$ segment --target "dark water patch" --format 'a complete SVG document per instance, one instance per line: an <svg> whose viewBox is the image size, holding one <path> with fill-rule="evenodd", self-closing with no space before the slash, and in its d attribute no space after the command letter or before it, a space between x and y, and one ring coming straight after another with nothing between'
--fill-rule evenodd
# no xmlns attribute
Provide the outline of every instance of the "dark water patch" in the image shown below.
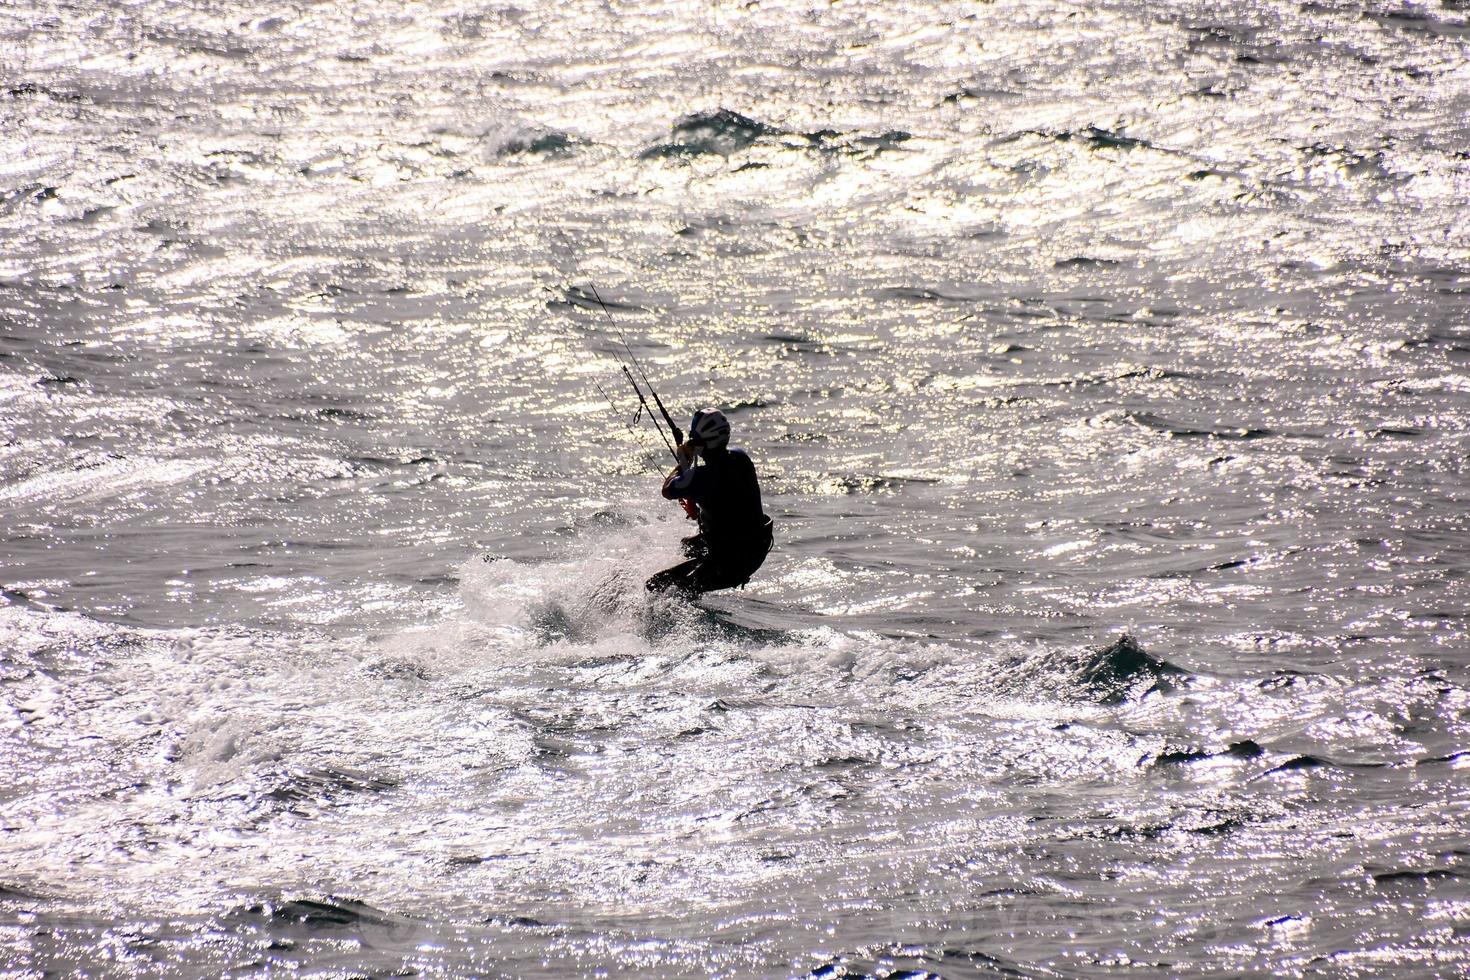
<svg viewBox="0 0 1470 980"><path fill-rule="evenodd" d="M1327 768L1336 768L1333 763L1323 758L1308 754L1302 754L1294 757L1267 770L1261 775L1266 776L1281 773L1294 772Z"/></svg>
<svg viewBox="0 0 1470 980"><path fill-rule="evenodd" d="M670 140L645 149L640 155L641 159L675 158L714 155L726 157L749 148L763 137L778 135L780 131L734 111L722 108L713 112L698 113L682 118L673 126Z"/></svg>
<svg viewBox="0 0 1470 980"><path fill-rule="evenodd" d="M1267 438L1274 434L1271 430L1263 428L1243 427L1236 428L1216 427L1202 428L1178 422L1147 412L1127 412L1124 418L1142 428L1164 433L1172 438L1202 438L1226 440L1251 440Z"/></svg>
<svg viewBox="0 0 1470 980"><path fill-rule="evenodd" d="M1015 320L1034 322L1039 321L1046 321L1046 325L1053 329L1063 328L1069 324L1063 322L1063 315L1060 310L1050 307L1043 309L1015 309L986 311L992 314L1006 317Z"/></svg>
<svg viewBox="0 0 1470 980"><path fill-rule="evenodd" d="M824 757L802 765L801 768L812 768L826 770L844 770L862 767L870 767L877 764L875 760L859 756L840 756Z"/></svg>
<svg viewBox="0 0 1470 980"><path fill-rule="evenodd" d="M997 687L1023 695L1053 695L1105 705L1113 705L1154 693L1166 693L1189 683L1189 672L1145 651L1133 637L1125 634L1113 643L1098 649L1075 651L1049 651L1038 654L1021 654L1003 660L997 673Z"/></svg>
<svg viewBox="0 0 1470 980"><path fill-rule="evenodd" d="M1241 817L1228 817L1223 819L1203 824L1181 828L1189 833L1207 837L1227 834L1247 825L1248 821Z"/></svg>
<svg viewBox="0 0 1470 980"><path fill-rule="evenodd" d="M1197 182L1202 181L1208 178L1231 179L1237 176L1213 169L1200 169L1187 174L1186 179Z"/></svg>
<svg viewBox="0 0 1470 980"><path fill-rule="evenodd" d="M354 466L374 468L391 468L438 464L442 461L429 455L390 457L383 457L371 455L354 455L345 457L345 461Z"/></svg>
<svg viewBox="0 0 1470 980"><path fill-rule="evenodd" d="M912 133L900 130L892 130L876 135L846 134L831 130L820 130L800 135L807 147L824 153L852 155L862 159L870 158L886 152L901 149L903 144L913 139Z"/></svg>
<svg viewBox="0 0 1470 980"><path fill-rule="evenodd" d="M78 378L68 375L47 375L34 382L34 387L47 388L60 388L80 386L82 382Z"/></svg>
<svg viewBox="0 0 1470 980"><path fill-rule="evenodd" d="M688 238L701 236L708 232L714 232L723 234L736 233L741 230L741 224L726 215L710 215L692 221L675 232L677 236Z"/></svg>
<svg viewBox="0 0 1470 980"><path fill-rule="evenodd" d="M1105 372L1055 380L1036 381L1027 383L1042 387L1058 387L1065 388L1104 385L1131 380L1150 380L1193 379L1188 374L1155 367L1138 367L1119 372Z"/></svg>
<svg viewBox="0 0 1470 980"><path fill-rule="evenodd" d="M948 978L975 977L1022 978L1026 980L1037 980L1059 976L1051 969L1031 969L1019 962L977 950L954 947L931 949L916 948L911 944L877 942L858 952L844 953L824 961L810 970L806 976L814 980L838 980L842 978L861 978L868 980L941 980Z"/></svg>
<svg viewBox="0 0 1470 980"><path fill-rule="evenodd" d="M278 413L270 417L272 420L282 422L319 424L330 423L339 424L367 422L374 420L377 416L351 409L331 407L306 411L291 411Z"/></svg>
<svg viewBox="0 0 1470 980"><path fill-rule="evenodd" d="M1470 751L1458 751L1446 755L1424 758L1416 761L1414 766L1439 765L1449 765L1456 766L1462 761L1470 761Z"/></svg>
<svg viewBox="0 0 1470 980"><path fill-rule="evenodd" d="M359 290L340 282L323 281L313 279L307 281L306 285L314 291L307 294L307 298L314 299L330 299L345 296L360 295ZM381 291L386 294L392 294L395 287L390 287Z"/></svg>
<svg viewBox="0 0 1470 980"><path fill-rule="evenodd" d="M1146 573L1144 577L1151 579L1165 580L1174 579L1190 579L1208 572L1226 571L1258 564L1263 559L1259 557L1244 559L1232 559L1221 562L1201 563L1185 554L1181 554L1176 557L1162 562L1165 567ZM1172 536L1160 535L1158 540L1170 540Z"/></svg>
<svg viewBox="0 0 1470 980"><path fill-rule="evenodd" d="M459 576L451 573L441 573L416 576L401 576L401 578L415 582L419 584L431 587L450 586L456 586L460 584L461 580Z"/></svg>
<svg viewBox="0 0 1470 980"><path fill-rule="evenodd" d="M909 718L884 719L880 718L858 718L849 720L847 724L854 732L875 734L888 738L907 738L924 731L923 726Z"/></svg>
<svg viewBox="0 0 1470 980"><path fill-rule="evenodd" d="M489 916L481 922L485 924L495 925L510 929L547 929L556 927L532 917L523 915L499 916Z"/></svg>
<svg viewBox="0 0 1470 980"><path fill-rule="evenodd" d="M726 415L739 413L755 409L761 409L780 405L781 401L773 398L769 399L758 396L753 398L734 401L722 409Z"/></svg>
<svg viewBox="0 0 1470 980"><path fill-rule="evenodd" d="M24 608L47 612L58 612L65 611L66 607L45 602L25 590L6 587L0 587L0 598L7 604L15 604ZM25 539L12 533L8 539L12 541ZM38 590L43 597L47 593Z"/></svg>
<svg viewBox="0 0 1470 980"><path fill-rule="evenodd" d="M763 339L780 344L782 355L795 354L810 354L826 356L836 356L839 352L834 346L823 341L798 335L778 334L768 334Z"/></svg>
<svg viewBox="0 0 1470 980"><path fill-rule="evenodd" d="M950 294L926 287L905 286L884 287L873 291L869 294L877 299L927 303L945 303L956 304L974 302L968 297Z"/></svg>
<svg viewBox="0 0 1470 980"><path fill-rule="evenodd" d="M1456 283L1466 279L1470 279L1470 269L1449 266L1433 265L1416 270L1415 274L1419 277L1433 282Z"/></svg>
<svg viewBox="0 0 1470 980"><path fill-rule="evenodd" d="M240 162L253 165L265 165L271 162L272 158L263 153L249 150L224 148L210 151L203 154L202 159L209 161Z"/></svg>
<svg viewBox="0 0 1470 980"><path fill-rule="evenodd" d="M979 85L975 86L964 86L953 92L946 94L941 100L941 104L957 104L967 99L979 100L984 99L1008 99L1021 97L1022 93L1012 89Z"/></svg>
<svg viewBox="0 0 1470 980"><path fill-rule="evenodd" d="M1346 762L1336 761L1317 754L1305 753L1293 757L1259 774L1255 779L1285 773L1328 770L1350 774L1356 771L1367 771L1388 768L1388 763L1372 762Z"/></svg>
<svg viewBox="0 0 1470 980"><path fill-rule="evenodd" d="M497 148L496 155L503 157L522 156L563 157L569 155L579 148L586 145L585 141L560 131L550 131L537 134L526 134L509 139Z"/></svg>
<svg viewBox="0 0 1470 980"><path fill-rule="evenodd" d="M1470 35L1470 23L1456 23L1433 16L1426 7L1414 6L1398 6L1385 10L1370 10L1363 12L1362 18L1372 20L1384 26L1417 33L1425 33L1443 36L1465 37ZM1444 0L1440 2L1448 9L1457 9Z"/></svg>
<svg viewBox="0 0 1470 980"><path fill-rule="evenodd" d="M1251 51L1237 54L1234 60L1239 63L1249 65L1284 64L1290 60L1285 54L1268 48L1257 48Z"/></svg>
<svg viewBox="0 0 1470 980"><path fill-rule="evenodd" d="M1070 258L1054 262L1053 267L1059 269L1088 269L1114 267L1119 266L1120 262L1116 260L1096 258L1085 256L1075 256Z"/></svg>
<svg viewBox="0 0 1470 980"><path fill-rule="evenodd" d="M55 901L53 897L31 889L3 882L0 882L0 902L27 901Z"/></svg>
<svg viewBox="0 0 1470 980"><path fill-rule="evenodd" d="M9 88L6 94L11 98L19 99L37 96L61 103L74 104L91 101L88 97L80 93L62 92L52 88L31 82L27 82Z"/></svg>
<svg viewBox="0 0 1470 980"><path fill-rule="evenodd" d="M1191 53L1213 47L1236 48L1249 44L1257 32L1254 28L1224 26L1213 24L1200 24L1198 25L1185 25L1184 30L1190 36L1186 47Z"/></svg>
<svg viewBox="0 0 1470 980"><path fill-rule="evenodd" d="M1009 142L1024 136L1033 136L1057 142L1068 143L1075 141L1085 145L1092 150L1117 150L1130 151L1136 149L1158 149L1153 144L1141 138L1131 137L1120 133L1095 126L1089 126L1080 130L1061 130L1055 131L1031 129L1022 131L1002 140Z"/></svg>
<svg viewBox="0 0 1470 980"><path fill-rule="evenodd" d="M1402 354L1426 349L1443 348L1453 360L1462 360L1466 354L1470 354L1470 345L1465 339L1454 335L1431 332L1422 336L1407 338L1400 343L1398 347L1390 351L1391 354ZM1399 379L1385 383L1385 390L1398 391L1403 387L1404 381Z"/></svg>
<svg viewBox="0 0 1470 980"><path fill-rule="evenodd" d="M249 907L246 911L253 915L267 917L271 922L300 924L310 929L337 929L362 925L387 925L392 918L386 913L360 901L329 896L323 901L308 899L289 900L274 906L258 905Z"/></svg>
<svg viewBox="0 0 1470 980"><path fill-rule="evenodd" d="M276 539L240 547L247 554L263 554L270 555L278 552L287 554L297 550L331 552L361 549L361 544L346 540ZM277 502L293 502L294 498L282 496L267 498Z"/></svg>
<svg viewBox="0 0 1470 980"><path fill-rule="evenodd" d="M1203 760L1211 757L1212 753L1202 749L1175 749L1165 751L1158 754L1153 761L1155 765L1175 765Z"/></svg>
<svg viewBox="0 0 1470 980"><path fill-rule="evenodd" d="M604 310L637 313L648 312L645 308L632 303L615 299L602 294L601 289L594 293L591 287L585 288L575 285L568 285L562 289L562 298L547 301L548 308L557 310L578 309L602 314Z"/></svg>
<svg viewBox="0 0 1470 980"><path fill-rule="evenodd" d="M1375 886L1410 885L1422 885L1436 882L1462 879L1464 875L1460 871L1444 868L1433 868L1429 869L1404 869L1375 873L1372 876Z"/></svg>
<svg viewBox="0 0 1470 980"><path fill-rule="evenodd" d="M1385 158L1383 152L1363 153L1344 147L1321 142L1296 147L1299 153L1310 159L1322 159L1335 164L1342 172L1355 176L1386 176L1384 165Z"/></svg>
<svg viewBox="0 0 1470 980"><path fill-rule="evenodd" d="M305 802L331 803L344 794L378 793L393 789L398 785L396 781L349 770L325 767L300 769L287 772L277 784L264 794L266 799L293 805Z"/></svg>
<svg viewBox="0 0 1470 980"><path fill-rule="evenodd" d="M532 755L536 765L552 772L570 774L578 771L571 761L575 756L598 755L606 751L605 746L588 742L583 739L576 740L542 733L532 734L531 741ZM589 733L577 733L585 736Z"/></svg>
<svg viewBox="0 0 1470 980"><path fill-rule="evenodd" d="M1272 676L1258 682L1257 686L1261 691L1271 692L1306 687L1317 688L1333 685L1333 680L1325 675L1283 668L1275 671Z"/></svg>
<svg viewBox="0 0 1470 980"><path fill-rule="evenodd" d="M1176 766L1216 758L1225 758L1243 760L1254 759L1264 754L1264 749L1253 740L1247 739L1231 743L1223 750L1213 751L1201 748L1186 748L1169 750L1161 753L1153 759L1153 765Z"/></svg>
<svg viewBox="0 0 1470 980"><path fill-rule="evenodd" d="M1172 821L1166 820L1132 823L1120 822L1110 813L1088 818L1088 825L1078 830L1061 833L1051 839L1060 842L1087 840L1147 841L1161 838L1176 828Z"/></svg>
<svg viewBox="0 0 1470 980"><path fill-rule="evenodd" d="M1112 644L1095 652L1082 660L1074 677L1092 697L1102 703L1119 703L1145 684L1147 691L1172 689L1172 680L1187 677L1186 671L1148 653L1130 636L1124 635Z"/></svg>
<svg viewBox="0 0 1470 980"><path fill-rule="evenodd" d="M335 407L327 407L316 410L315 416L320 419L331 421L347 421L362 422L371 421L377 418L375 414L354 409Z"/></svg>

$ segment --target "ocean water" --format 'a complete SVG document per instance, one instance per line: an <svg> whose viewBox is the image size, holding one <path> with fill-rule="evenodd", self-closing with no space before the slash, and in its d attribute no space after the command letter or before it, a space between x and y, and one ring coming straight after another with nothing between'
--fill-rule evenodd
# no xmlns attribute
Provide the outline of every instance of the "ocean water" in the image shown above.
<svg viewBox="0 0 1470 980"><path fill-rule="evenodd" d="M4 976L996 977L1463 976L1470 957L1470 11L1462 0L841 2L265 2L258 0L17 1L0 9L0 968ZM656 495L667 454L615 371L622 333L677 413L721 406L758 466L779 544L749 587L691 604L646 598L639 582L675 559L683 515Z"/></svg>

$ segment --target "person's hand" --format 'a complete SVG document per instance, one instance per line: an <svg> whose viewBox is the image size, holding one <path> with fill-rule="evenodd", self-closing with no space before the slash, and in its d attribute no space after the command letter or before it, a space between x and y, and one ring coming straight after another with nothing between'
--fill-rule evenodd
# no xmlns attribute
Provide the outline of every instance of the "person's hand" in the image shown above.
<svg viewBox="0 0 1470 980"><path fill-rule="evenodd" d="M686 441L677 448L676 453L676 458L681 466L689 466L693 464L696 450L692 442Z"/></svg>

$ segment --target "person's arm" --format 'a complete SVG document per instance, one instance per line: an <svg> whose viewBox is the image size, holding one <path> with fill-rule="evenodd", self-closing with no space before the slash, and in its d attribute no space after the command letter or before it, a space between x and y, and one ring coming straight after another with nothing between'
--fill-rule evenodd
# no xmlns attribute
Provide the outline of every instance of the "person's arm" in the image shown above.
<svg viewBox="0 0 1470 980"><path fill-rule="evenodd" d="M694 479L697 471L693 463L693 449L687 441L676 450L677 463L666 477L661 490L662 496L669 500L687 498L694 493Z"/></svg>

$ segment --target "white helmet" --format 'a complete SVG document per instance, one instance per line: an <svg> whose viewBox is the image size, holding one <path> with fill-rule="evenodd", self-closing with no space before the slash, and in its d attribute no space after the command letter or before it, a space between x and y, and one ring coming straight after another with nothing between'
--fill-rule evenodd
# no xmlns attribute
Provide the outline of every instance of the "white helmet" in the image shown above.
<svg viewBox="0 0 1470 980"><path fill-rule="evenodd" d="M698 411L693 415L689 428L689 439L702 449L722 449L728 444L730 432L730 423L719 410L708 409Z"/></svg>

